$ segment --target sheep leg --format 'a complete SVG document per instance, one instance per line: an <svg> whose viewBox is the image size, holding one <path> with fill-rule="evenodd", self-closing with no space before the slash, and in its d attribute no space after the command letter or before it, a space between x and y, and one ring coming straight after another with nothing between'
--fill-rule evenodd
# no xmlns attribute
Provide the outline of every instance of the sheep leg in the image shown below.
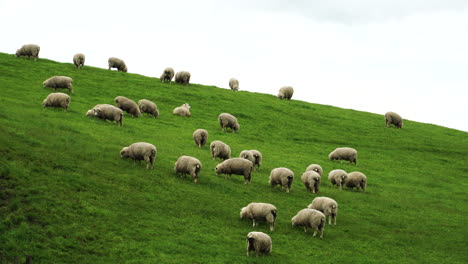
<svg viewBox="0 0 468 264"><path fill-rule="evenodd" d="M332 220L332 216L330 216L332 215L328 216L329 220L329 225L331 225Z"/></svg>
<svg viewBox="0 0 468 264"><path fill-rule="evenodd" d="M336 225L336 217L337 219L336 215L333 217L334 221L334 225Z"/></svg>
<svg viewBox="0 0 468 264"><path fill-rule="evenodd" d="M256 225L255 219L253 219L253 227L257 226Z"/></svg>
<svg viewBox="0 0 468 264"><path fill-rule="evenodd" d="M315 237L316 236L317 230L314 230L313 237Z"/></svg>
<svg viewBox="0 0 468 264"><path fill-rule="evenodd" d="M323 227L321 231L320 229L321 233L320 234L320 239L323 239Z"/></svg>
<svg viewBox="0 0 468 264"><path fill-rule="evenodd" d="M307 227L304 226L304 232L307 232Z"/></svg>

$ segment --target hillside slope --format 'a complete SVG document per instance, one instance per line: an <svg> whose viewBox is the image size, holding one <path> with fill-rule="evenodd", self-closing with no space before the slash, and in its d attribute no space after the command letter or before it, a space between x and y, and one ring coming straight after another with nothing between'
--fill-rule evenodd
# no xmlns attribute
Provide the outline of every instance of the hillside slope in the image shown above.
<svg viewBox="0 0 468 264"><path fill-rule="evenodd" d="M2 98L0 106L0 231L0 260L11 263L19 256L32 255L35 263L236 263L243 262L270 263L322 263L346 262L359 263L466 263L468 199L466 195L468 166L468 133L442 127L405 120L403 129L385 128L384 116L299 101L281 101L273 96L242 91L238 92L194 84L187 86L160 83L158 79L85 66L81 71L72 65L41 59L34 61L0 53L0 83ZM208 145L200 149L193 143L192 134L197 127L209 130L209 141L220 140L230 145L235 157L244 149L259 149L264 155L263 167L253 173L251 185L244 185L242 177L233 175L231 180L215 175L214 168L218 162L211 159ZM84 116L86 111L99 103L111 103L118 94L137 100L145 98L156 102L160 111L158 120L148 116L134 118L124 115L123 127ZM304 233L301 228L291 226L290 219L318 195L333 197L340 205L337 226L326 226L323 240L312 238L312 232ZM74 78L74 91L68 113L58 109L42 108L41 102L51 91L42 87L42 81L54 75L66 75ZM252 229L251 222L239 220L239 209L252 201L274 203L278 209L277 229L271 233L265 223ZM146 170L143 165L120 159L119 152L123 147L141 140L157 145L158 151L154 170ZM327 179L328 172L335 168L366 173L368 180L368 189L365 193L348 189L341 191L331 187ZM245 238L247 233L254 230L269 233L273 240L273 252L269 257L245 257ZM180 155L196 156L203 164L198 184L174 175L173 164ZM322 165L324 172L320 194L307 193L300 180L300 175L311 162ZM268 174L275 167L289 167L296 175L291 194L268 186ZM340 146L355 147L359 153L357 166L328 160L328 153ZM242 127L237 134L220 132L217 116L224 111L236 115ZM192 106L192 117L184 118L172 115L172 108L187 102Z"/></svg>

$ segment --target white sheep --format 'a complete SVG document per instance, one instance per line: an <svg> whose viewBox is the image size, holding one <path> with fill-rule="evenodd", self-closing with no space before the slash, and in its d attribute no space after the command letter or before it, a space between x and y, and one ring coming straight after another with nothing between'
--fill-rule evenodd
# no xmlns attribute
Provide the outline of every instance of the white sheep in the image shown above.
<svg viewBox="0 0 468 264"><path fill-rule="evenodd" d="M180 71L176 73L175 78L175 82L181 84L189 85L190 79L191 76L189 72L185 71Z"/></svg>
<svg viewBox="0 0 468 264"><path fill-rule="evenodd" d="M169 67L167 67L163 72L160 77L160 81L163 82L167 82L171 83L172 79L174 76L174 72L173 68Z"/></svg>
<svg viewBox="0 0 468 264"><path fill-rule="evenodd" d="M76 53L78 54L75 54L73 58L73 62L76 68L82 68L84 66L85 60L85 55L81 53Z"/></svg>
<svg viewBox="0 0 468 264"><path fill-rule="evenodd" d="M336 201L330 198L326 197L317 197L313 199L312 203L308 205L309 210L310 209L315 209L321 212L327 217L329 218L329 223L331 226L332 219L333 217L334 225L336 225L336 221L338 208L338 205Z"/></svg>
<svg viewBox="0 0 468 264"><path fill-rule="evenodd" d="M197 158L189 156L182 156L178 158L179 159L175 162L174 169L175 173L177 174L181 174L185 175L187 174L191 175L194 183L197 183L200 171L202 167L202 164Z"/></svg>
<svg viewBox="0 0 468 264"><path fill-rule="evenodd" d="M259 203L253 202L242 208L240 212L240 218L243 219L247 218L253 221L253 228L257 225L259 221L264 221L270 224L270 231L274 231L275 223L277 216L277 210L275 206L271 204L267 203Z"/></svg>
<svg viewBox="0 0 468 264"><path fill-rule="evenodd" d="M281 167L282 168L276 168L271 171L269 178L269 183L272 187L276 187L276 185L280 185L282 189L285 187L288 194L291 188L294 177L294 174L290 169Z"/></svg>
<svg viewBox="0 0 468 264"><path fill-rule="evenodd" d="M337 148L329 154L329 159L332 160L346 160L350 162L351 163L355 163L353 164L357 165L357 150L356 150L352 148L344 147L340 147L342 148Z"/></svg>
<svg viewBox="0 0 468 264"><path fill-rule="evenodd" d="M344 185L346 180L348 176L346 171L340 169L336 169L329 172L328 177L328 178L332 184L333 185L337 185L342 191L342 186Z"/></svg>
<svg viewBox="0 0 468 264"><path fill-rule="evenodd" d="M141 113L147 113L151 115L155 118L157 118L159 115L159 111L156 104L153 102L146 99L142 99L138 101L138 107Z"/></svg>
<svg viewBox="0 0 468 264"><path fill-rule="evenodd" d="M309 165L306 169L306 171L312 170L318 173L320 176L321 177L323 173L323 170L321 166L317 164L313 164Z"/></svg>
<svg viewBox="0 0 468 264"><path fill-rule="evenodd" d="M362 188L364 192L366 191L367 181L367 177L363 173L355 171L356 172L353 172L349 173L345 183L345 186L350 188L354 188L354 187L359 190L359 188Z"/></svg>
<svg viewBox="0 0 468 264"><path fill-rule="evenodd" d="M25 56L29 57L28 58L32 57L36 59L35 60L37 59L39 54L40 48L38 45L34 44L28 44L24 45L19 49L15 52L16 57Z"/></svg>
<svg viewBox="0 0 468 264"><path fill-rule="evenodd" d="M244 177L244 184L249 184L251 181L251 173L253 169L253 163L248 160L240 158L231 158L233 159L229 159L225 160L219 164L215 167L215 172L218 177L220 174L224 174L229 176L229 178L232 174L239 175L243 175Z"/></svg>
<svg viewBox="0 0 468 264"><path fill-rule="evenodd" d="M173 110L173 114L185 117L190 117L191 115L190 110L191 106L188 104L186 103L182 105L178 107L177 107Z"/></svg>
<svg viewBox="0 0 468 264"><path fill-rule="evenodd" d="M309 171L305 171L301 176L301 180L304 184L307 190L312 192L315 193L319 192L319 188L321 180L321 178L319 174L313 170L307 170Z"/></svg>
<svg viewBox="0 0 468 264"><path fill-rule="evenodd" d="M114 57L110 57L108 60L108 65L109 71L112 68L117 68L118 72L119 71L127 72L128 70L126 65L124 61L120 59Z"/></svg>
<svg viewBox="0 0 468 264"><path fill-rule="evenodd" d="M222 113L218 116L218 120L222 130L225 132L226 132L226 128L231 128L233 132L237 132L240 128L240 126L238 122L236 117L228 113Z"/></svg>
<svg viewBox="0 0 468 264"><path fill-rule="evenodd" d="M394 112L388 112L385 114L386 126L387 128L390 124L394 124L397 128L402 128L403 124L403 120L400 115Z"/></svg>
<svg viewBox="0 0 468 264"><path fill-rule="evenodd" d="M281 87L278 94L278 98L281 99L285 99L290 100L292 98L294 91L294 89L290 86L283 86L285 87Z"/></svg>
<svg viewBox="0 0 468 264"><path fill-rule="evenodd" d="M247 256L249 256L249 252L251 251L255 251L257 257L260 253L265 255L271 253L272 249L272 241L270 236L262 232L249 232L247 236Z"/></svg>
<svg viewBox="0 0 468 264"><path fill-rule="evenodd" d="M55 92L58 88L62 88L67 89L73 94L74 93L73 88L73 79L67 76L54 76L48 79L43 82L43 87L46 88L52 88Z"/></svg>
<svg viewBox="0 0 468 264"><path fill-rule="evenodd" d="M232 158L231 157L231 149L228 145L221 141L212 141L210 145L210 149L213 160L215 160L215 158L219 158L224 160Z"/></svg>
<svg viewBox="0 0 468 264"><path fill-rule="evenodd" d="M253 154L250 150L244 150L240 153L239 157L242 158L249 160L255 165L255 160L256 162L255 158Z"/></svg>
<svg viewBox="0 0 468 264"><path fill-rule="evenodd" d="M70 101L70 96L64 93L50 93L43 101L43 107L60 107L65 109L65 111L67 111Z"/></svg>
<svg viewBox="0 0 468 264"><path fill-rule="evenodd" d="M138 117L141 116L141 113L139 108L137 104L132 100L123 96L117 96L116 98L115 96L114 102L116 103L116 107L117 107L130 114L134 117Z"/></svg>
<svg viewBox="0 0 468 264"><path fill-rule="evenodd" d="M139 143L134 143L127 147L124 147L120 152L121 157L122 159L126 158L133 159L136 163L137 159L139 161L144 160L146 163L146 168L149 169L149 166L154 167L154 162L156 155L157 151L156 147L152 144L144 142L137 142Z"/></svg>
<svg viewBox="0 0 468 264"><path fill-rule="evenodd" d="M230 89L234 91L238 91L239 89L239 81L237 79L233 78L232 77L229 81L229 85Z"/></svg>
<svg viewBox="0 0 468 264"><path fill-rule="evenodd" d="M112 105L106 104L99 104L94 107L94 108L87 111L86 116L91 116L96 117L100 119L106 120L115 121L121 126L122 126L123 116L123 111L120 109Z"/></svg>
<svg viewBox="0 0 468 264"><path fill-rule="evenodd" d="M258 167L256 168L260 168L260 167L262 163L263 157L261 152L257 150L250 150L250 152L251 152L255 159L254 165Z"/></svg>
<svg viewBox="0 0 468 264"><path fill-rule="evenodd" d="M320 237L322 240L323 236L324 228L326 220L326 218L324 214L318 210L305 208L299 211L291 220L293 226L301 226L304 228L304 232L307 232L307 228L313 228L314 230L313 237L315 237L317 233L317 231L320 231Z"/></svg>
<svg viewBox="0 0 468 264"><path fill-rule="evenodd" d="M206 144L207 143L208 135L208 131L207 131L204 129L198 129L194 131L193 136L194 141L196 145L200 148Z"/></svg>

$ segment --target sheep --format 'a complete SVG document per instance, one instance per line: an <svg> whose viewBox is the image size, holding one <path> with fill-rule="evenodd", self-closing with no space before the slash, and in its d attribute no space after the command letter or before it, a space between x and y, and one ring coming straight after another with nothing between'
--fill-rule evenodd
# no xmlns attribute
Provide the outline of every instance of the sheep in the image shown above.
<svg viewBox="0 0 468 264"><path fill-rule="evenodd" d="M270 236L262 232L249 232L247 236L247 256L249 256L249 252L251 251L255 251L257 257L260 253L265 255L271 253L272 249L272 241Z"/></svg>
<svg viewBox="0 0 468 264"><path fill-rule="evenodd" d="M321 177L323 173L323 170L321 166L317 164L312 164L308 166L306 170L307 171L312 170L318 173L320 176Z"/></svg>
<svg viewBox="0 0 468 264"><path fill-rule="evenodd" d="M193 136L194 141L196 145L200 148L206 144L208 137L208 132L204 129L198 129L194 131Z"/></svg>
<svg viewBox="0 0 468 264"><path fill-rule="evenodd" d="M319 192L319 188L321 180L320 174L312 170L308 170L303 173L301 177L301 180L304 184L307 190L312 192L315 193Z"/></svg>
<svg viewBox="0 0 468 264"><path fill-rule="evenodd" d="M365 193L366 189L367 183L367 178L363 173L355 171L356 172L353 172L349 173L345 183L346 188L347 187L352 188L356 187L357 189L362 188Z"/></svg>
<svg viewBox="0 0 468 264"><path fill-rule="evenodd" d="M135 161L133 162L144 160L146 163L146 168L149 169L149 166L154 167L154 162L156 155L157 151L156 147L152 144L144 142L137 142L139 143L134 143L128 146L129 147L124 147L120 152L121 157L122 159L127 158L132 159Z"/></svg>
<svg viewBox="0 0 468 264"><path fill-rule="evenodd" d="M307 228L313 228L314 230L313 237L315 237L318 230L319 232L320 230L320 239L323 239L324 225L325 227L326 218L324 214L318 210L306 208L301 210L291 219L292 225L293 226L303 226L304 230L304 232L307 232Z"/></svg>
<svg viewBox="0 0 468 264"><path fill-rule="evenodd" d="M342 186L343 186L348 176L346 172L346 171L340 169L336 169L329 172L328 177L328 178L332 184L332 185L336 185L339 186L340 190L342 190Z"/></svg>
<svg viewBox="0 0 468 264"><path fill-rule="evenodd" d="M340 147L342 148L337 148L329 154L329 159L332 160L346 160L350 162L351 163L355 163L353 164L357 165L357 152L355 149L346 147Z"/></svg>
<svg viewBox="0 0 468 264"><path fill-rule="evenodd" d="M73 79L67 76L54 76L48 79L43 82L43 87L46 88L52 88L55 92L58 88L62 88L67 89L73 94L74 93L73 88Z"/></svg>
<svg viewBox="0 0 468 264"><path fill-rule="evenodd" d="M189 72L185 71L180 71L176 73L175 78L175 82L181 84L189 85L190 78L191 76Z"/></svg>
<svg viewBox="0 0 468 264"><path fill-rule="evenodd" d="M67 111L70 101L70 96L64 93L50 93L43 101L43 107L60 107L65 109L65 111Z"/></svg>
<svg viewBox="0 0 468 264"><path fill-rule="evenodd" d="M142 99L138 101L138 107L141 113L147 113L151 115L155 118L157 118L159 115L159 111L156 104L153 102L146 99Z"/></svg>
<svg viewBox="0 0 468 264"><path fill-rule="evenodd" d="M315 198L314 198L311 204L309 204L307 208L311 209L315 209L321 212L327 217L329 218L329 223L331 226L332 219L333 217L334 225L336 225L336 221L338 208L338 205L336 201L330 198L326 197L317 197Z"/></svg>
<svg viewBox="0 0 468 264"><path fill-rule="evenodd" d="M240 90L239 89L239 81L237 79L233 78L231 78L229 82L229 86L231 90L236 91Z"/></svg>
<svg viewBox="0 0 468 264"><path fill-rule="evenodd" d="M202 164L197 158L189 156L182 156L178 158L179 159L175 162L174 169L175 173L178 174L184 174L182 175L190 174L192 177L194 183L197 183L200 171L202 167Z"/></svg>
<svg viewBox="0 0 468 264"><path fill-rule="evenodd" d="M265 221L270 224L270 231L274 231L275 223L277 215L277 210L275 206L271 204L267 203L259 203L253 202L242 208L240 212L240 218L242 219L247 218L253 220L253 228L258 224L258 221Z"/></svg>
<svg viewBox="0 0 468 264"><path fill-rule="evenodd" d="M231 149L228 145L223 142L219 141L212 141L210 145L210 151L214 161L216 157L224 160L232 158L231 157Z"/></svg>
<svg viewBox="0 0 468 264"><path fill-rule="evenodd" d="M185 117L190 117L191 115L190 110L191 106L188 104L186 103L182 105L178 107L177 107L173 110L173 114Z"/></svg>
<svg viewBox="0 0 468 264"><path fill-rule="evenodd" d="M27 44L25 45L24 45L19 49L15 52L16 57L25 56L29 57L27 58L33 57L35 61L37 59L39 54L40 48L38 45L34 44Z"/></svg>
<svg viewBox="0 0 468 264"><path fill-rule="evenodd" d="M231 158L233 159L229 159L225 160L219 164L215 167L215 172L218 177L220 174L224 174L229 176L229 177L233 174L239 175L243 175L244 177L244 184L250 184L251 180L251 173L253 169L253 163L250 161L245 159L239 158Z"/></svg>
<svg viewBox="0 0 468 264"><path fill-rule="evenodd" d="M280 186L281 184L281 188L286 187L286 188L287 193L289 193L294 178L294 174L290 169L286 168L276 168L271 171L269 178L269 184L273 187L274 187L279 184Z"/></svg>
<svg viewBox="0 0 468 264"><path fill-rule="evenodd" d="M239 157L242 158L249 160L255 165L255 157L254 157L252 152L249 150L244 150L240 153Z"/></svg>
<svg viewBox="0 0 468 264"><path fill-rule="evenodd" d="M226 132L226 128L231 128L234 133L236 133L240 128L240 126L238 122L236 117L230 114L226 113L222 113L218 116L218 120L222 130L225 132Z"/></svg>
<svg viewBox="0 0 468 264"><path fill-rule="evenodd" d="M285 86L281 88L280 88L279 92L277 96L280 99L285 99L290 100L292 98L294 91L294 89L290 86Z"/></svg>
<svg viewBox="0 0 468 264"><path fill-rule="evenodd" d="M142 115L138 106L134 101L123 96L118 96L116 97L115 97L114 101L117 107L130 114L134 117L138 117Z"/></svg>
<svg viewBox="0 0 468 264"><path fill-rule="evenodd" d="M84 65L85 59L85 55L81 53L76 53L78 54L75 54L73 58L73 62L76 68L82 68Z"/></svg>
<svg viewBox="0 0 468 264"><path fill-rule="evenodd" d="M389 127L389 124L393 124L398 128L402 128L403 122L403 120L400 115L394 112L388 112L385 114L386 126L387 127Z"/></svg>
<svg viewBox="0 0 468 264"><path fill-rule="evenodd" d="M108 60L108 67L110 71L112 67L113 68L117 68L118 72L119 71L127 72L128 70L126 65L124 61L120 59L114 57L110 57Z"/></svg>
<svg viewBox="0 0 468 264"><path fill-rule="evenodd" d="M250 151L254 157L255 159L254 165L258 167L256 168L260 168L262 162L263 156L262 158L262 153L260 151L256 150L250 150Z"/></svg>
<svg viewBox="0 0 468 264"><path fill-rule="evenodd" d="M167 82L171 83L172 79L174 76L174 72L173 68L169 67L167 67L163 72L160 77L160 81L163 82Z"/></svg>
<svg viewBox="0 0 468 264"><path fill-rule="evenodd" d="M86 116L91 116L96 117L100 119L106 120L115 121L121 126L122 126L123 115L123 111L120 109L112 105L106 104L99 104L94 107L94 108L87 111Z"/></svg>

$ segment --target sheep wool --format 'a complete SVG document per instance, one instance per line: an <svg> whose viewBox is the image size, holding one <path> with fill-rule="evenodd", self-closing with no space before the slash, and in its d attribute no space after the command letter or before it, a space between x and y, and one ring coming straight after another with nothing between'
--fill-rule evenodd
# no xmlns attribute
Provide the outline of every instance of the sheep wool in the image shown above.
<svg viewBox="0 0 468 264"><path fill-rule="evenodd" d="M265 255L271 253L272 249L272 241L270 236L262 232L249 232L247 236L247 256L249 256L249 252L251 251L255 251L256 256L259 256L260 254Z"/></svg>
<svg viewBox="0 0 468 264"><path fill-rule="evenodd" d="M291 188L294 177L294 174L290 169L286 168L276 168L271 171L269 178L269 184L273 187L277 186L275 185L280 185L283 190L284 187L289 194Z"/></svg>
<svg viewBox="0 0 468 264"><path fill-rule="evenodd" d="M313 192L313 193L317 193L319 191L320 181L321 183L321 178L319 174L313 170L309 170L305 172L304 172L301 177L301 180L304 184L307 190Z"/></svg>
<svg viewBox="0 0 468 264"><path fill-rule="evenodd" d="M292 98L294 91L294 89L290 86L283 86L285 87L281 87L278 94L278 98L281 99L285 99L290 100Z"/></svg>
<svg viewBox="0 0 468 264"><path fill-rule="evenodd" d="M179 84L182 84L189 85L190 79L191 76L189 72L185 71L179 71L181 72L177 72L175 76L175 82Z"/></svg>
<svg viewBox="0 0 468 264"><path fill-rule="evenodd" d="M93 108L87 111L86 116L91 116L96 117L105 121L105 120L116 121L118 125L122 126L123 115L123 111L120 109L112 105L106 104L98 104Z"/></svg>
<svg viewBox="0 0 468 264"><path fill-rule="evenodd" d="M144 160L146 163L146 168L149 169L149 167L153 168L157 150L155 146L149 143L143 142L137 142L139 143L134 143L127 147L124 147L120 152L121 158L123 159L127 158L129 159L133 159L135 162L138 161Z"/></svg>
<svg viewBox="0 0 468 264"><path fill-rule="evenodd" d="M130 114L134 117L138 117L141 116L141 113L139 108L137 104L132 100L123 96L117 96L116 98L115 96L114 102L116 103L116 107L117 107Z"/></svg>
<svg viewBox="0 0 468 264"><path fill-rule="evenodd" d="M174 169L175 173L177 174L181 174L185 175L187 174L191 175L194 183L197 183L200 171L202 167L202 164L197 158L189 156L182 156L178 158L179 159L175 162Z"/></svg>
<svg viewBox="0 0 468 264"><path fill-rule="evenodd" d="M329 172L328 177L328 178L332 185L337 185L342 191L342 186L343 186L348 176L346 171L340 169L336 169Z"/></svg>
<svg viewBox="0 0 468 264"><path fill-rule="evenodd" d="M238 91L239 89L239 81L237 79L233 78L232 77L229 81L229 85L230 89L234 91Z"/></svg>
<svg viewBox="0 0 468 264"><path fill-rule="evenodd" d="M313 199L312 203L308 205L309 210L310 209L315 209L321 212L327 217L329 218L329 223L331 226L332 220L333 217L334 225L336 225L336 221L338 208L338 205L336 201L328 197L317 197Z"/></svg>
<svg viewBox="0 0 468 264"><path fill-rule="evenodd" d="M244 150L240 153L239 157L242 158L249 160L255 165L255 160L256 162L255 158L253 154L250 150Z"/></svg>
<svg viewBox="0 0 468 264"><path fill-rule="evenodd" d="M363 173L355 171L356 172L353 172L349 173L347 179L345 183L345 186L351 188L357 188L357 189L361 188L364 192L366 191L367 181L367 177Z"/></svg>
<svg viewBox="0 0 468 264"><path fill-rule="evenodd" d="M277 210L275 206L271 204L267 203L259 203L253 202L242 208L240 212L240 218L243 219L247 218L253 220L253 227L255 227L260 221L270 223L270 231L274 231L275 223L277 215Z"/></svg>
<svg viewBox="0 0 468 264"><path fill-rule="evenodd" d="M138 101L138 107L141 113L147 113L151 115L155 118L157 118L159 115L159 111L156 104L153 102L146 99L142 99Z"/></svg>
<svg viewBox="0 0 468 264"><path fill-rule="evenodd" d="M25 56L29 58L32 57L36 60L37 59L39 54L40 48L38 45L34 44L25 44L27 45L23 45L20 49L17 50L15 54L17 58L18 57Z"/></svg>
<svg viewBox="0 0 468 264"><path fill-rule="evenodd" d="M231 157L231 149L228 145L221 141L212 141L210 145L210 149L213 160L216 158L219 158L224 160L232 158Z"/></svg>
<svg viewBox="0 0 468 264"><path fill-rule="evenodd" d="M43 107L60 107L65 109L65 111L67 111L70 101L70 96L64 93L50 93L43 101Z"/></svg>
<svg viewBox="0 0 468 264"><path fill-rule="evenodd" d="M250 150L250 151L254 157L255 159L254 165L258 167L258 168L260 167L262 163L263 157L261 152L257 150Z"/></svg>
<svg viewBox="0 0 468 264"><path fill-rule="evenodd" d="M171 83L172 80L174 76L174 72L173 68L169 67L167 67L163 72L160 77L160 81L163 82L167 82Z"/></svg>
<svg viewBox="0 0 468 264"><path fill-rule="evenodd" d="M128 70L126 65L124 61L118 58L114 57L110 57L108 60L108 66L109 70L112 68L116 68L118 71L127 72Z"/></svg>
<svg viewBox="0 0 468 264"><path fill-rule="evenodd" d="M352 148L344 147L340 147L342 148L337 148L329 154L329 159L332 160L345 160L355 164L356 166L357 164L357 150L356 150Z"/></svg>
<svg viewBox="0 0 468 264"><path fill-rule="evenodd" d="M178 107L177 107L173 110L173 114L185 117L190 117L191 115L190 110L191 106L188 104L186 103L182 105Z"/></svg>
<svg viewBox="0 0 468 264"><path fill-rule="evenodd" d="M233 159L228 159L219 164L215 167L215 172L218 177L220 174L224 174L229 176L229 178L232 174L239 175L243 175L244 177L244 184L249 184L251 181L251 173L253 169L253 163L248 160L240 158L231 158Z"/></svg>
<svg viewBox="0 0 468 264"><path fill-rule="evenodd" d="M218 120L222 130L225 132L226 132L226 128L230 128L235 134L240 128L240 126L238 122L236 117L228 113L222 113L218 116Z"/></svg>
<svg viewBox="0 0 468 264"><path fill-rule="evenodd" d="M314 230L313 237L315 237L317 233L317 231L320 231L320 239L324 238L323 237L324 228L326 220L325 215L321 212L317 210L313 209L310 209L306 208L308 209L303 209L298 212L291 220L293 226L301 226L304 228L304 232L307 232L307 228L313 228Z"/></svg>
<svg viewBox="0 0 468 264"><path fill-rule="evenodd" d="M73 79L67 76L53 76L43 82L43 87L46 88L51 88L55 91L60 88L67 89L68 89L70 93L74 94L73 87Z"/></svg>
<svg viewBox="0 0 468 264"><path fill-rule="evenodd" d="M85 55L81 53L76 53L78 54L75 54L73 58L73 62L76 68L82 68L84 66L85 60Z"/></svg>
<svg viewBox="0 0 468 264"><path fill-rule="evenodd" d="M400 128L402 128L403 124L403 120L401 116L398 114L394 112L388 112L385 114L386 126L387 127L389 127L390 123L391 124L395 125L395 127Z"/></svg>
<svg viewBox="0 0 468 264"><path fill-rule="evenodd" d="M312 164L308 166L306 170L307 171L312 170L318 173L320 176L321 177L323 173L323 170L321 166L317 164Z"/></svg>
<svg viewBox="0 0 468 264"><path fill-rule="evenodd" d="M194 131L193 136L194 141L196 145L200 148L204 146L207 142L208 136L208 131L207 131L204 129L198 129Z"/></svg>

